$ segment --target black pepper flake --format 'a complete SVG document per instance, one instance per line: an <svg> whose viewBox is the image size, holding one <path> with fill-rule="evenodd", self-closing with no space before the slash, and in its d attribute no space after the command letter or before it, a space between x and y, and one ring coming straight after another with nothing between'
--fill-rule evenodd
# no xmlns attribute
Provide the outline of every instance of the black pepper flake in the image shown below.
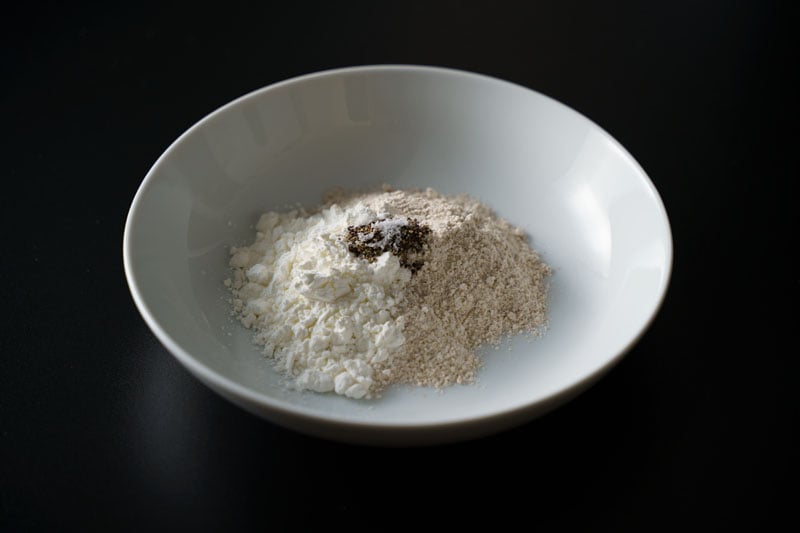
<svg viewBox="0 0 800 533"><path fill-rule="evenodd" d="M358 257L374 262L379 256L388 251L398 257L401 265L415 273L424 265L424 256L428 248L428 239L432 231L429 226L422 224L416 219L410 218L406 223L390 224L384 224L388 219L379 219L364 225L350 226L346 230L345 240L349 251ZM384 232L383 228L392 227L393 231Z"/></svg>

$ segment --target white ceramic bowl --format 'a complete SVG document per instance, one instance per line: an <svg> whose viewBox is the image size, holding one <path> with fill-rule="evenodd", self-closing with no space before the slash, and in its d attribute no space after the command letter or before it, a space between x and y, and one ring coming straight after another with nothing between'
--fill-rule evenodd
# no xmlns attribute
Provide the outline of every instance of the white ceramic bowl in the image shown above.
<svg viewBox="0 0 800 533"><path fill-rule="evenodd" d="M560 103L527 88L472 73L430 67L376 66L327 71L292 79L252 92L216 110L189 129L164 152L145 178L133 202L124 234L124 264L132 295L145 320L162 343L193 375L230 401L269 420L305 433L344 441L402 445L450 441L482 435L529 420L576 395L617 362L646 329L664 297L671 271L672 245L667 215L654 185L627 151L593 122ZM325 191L333 187L360 188L383 183L399 187L432 187L444 193L469 193L488 204L504 217L529 231L534 246L553 269L548 333L539 340L513 339L510 350L487 350L479 384L446 389L400 388L389 390L381 400L367 401L285 390L271 365L251 342L249 332L231 321L222 280L227 277L227 246L252 241L254 223L262 212L297 203L316 205Z"/></svg>

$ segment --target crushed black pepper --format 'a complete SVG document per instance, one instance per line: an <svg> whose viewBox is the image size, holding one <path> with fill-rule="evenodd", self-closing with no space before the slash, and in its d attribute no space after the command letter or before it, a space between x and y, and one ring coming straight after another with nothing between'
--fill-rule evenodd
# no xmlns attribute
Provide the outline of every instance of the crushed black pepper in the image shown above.
<svg viewBox="0 0 800 533"><path fill-rule="evenodd" d="M344 239L347 244L348 250L356 256L365 259L370 262L374 262L379 256L388 251L399 258L401 266L415 273L424 265L424 257L428 247L428 239L432 231L428 225L420 224L417 219L411 218L404 222L399 221L391 226L396 230L385 234L381 227L387 227L386 222L396 222L385 218L373 221L368 224L348 227Z"/></svg>

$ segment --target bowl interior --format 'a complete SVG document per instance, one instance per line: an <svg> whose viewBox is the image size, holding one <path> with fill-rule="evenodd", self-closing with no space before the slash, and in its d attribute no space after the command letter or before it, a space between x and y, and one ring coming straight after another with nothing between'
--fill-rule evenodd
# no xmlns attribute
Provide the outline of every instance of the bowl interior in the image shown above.
<svg viewBox="0 0 800 533"><path fill-rule="evenodd" d="M357 423L422 424L476 419L535 403L580 383L615 361L646 327L664 295L671 266L671 237L664 208L653 186L640 167L618 143L586 118L546 96L509 83L457 71L406 67L375 67L340 70L303 77L249 94L206 117L171 146L152 168L135 199L126 228L126 269L133 294L148 323L184 365L230 395L265 408ZM445 193L468 193L485 202L503 217L529 231L533 245L554 269L550 299L550 325L546 336L533 340L515 338L499 350L485 349L485 364L477 385L452 387L442 392L429 389L397 388L375 401L354 401L339 397L289 391L251 341L251 334L231 319L223 280L228 277L227 245L249 243L254 235L253 225L261 213L297 204L316 205L324 192L336 186L351 189L374 187L386 182L398 188L431 187Z"/></svg>

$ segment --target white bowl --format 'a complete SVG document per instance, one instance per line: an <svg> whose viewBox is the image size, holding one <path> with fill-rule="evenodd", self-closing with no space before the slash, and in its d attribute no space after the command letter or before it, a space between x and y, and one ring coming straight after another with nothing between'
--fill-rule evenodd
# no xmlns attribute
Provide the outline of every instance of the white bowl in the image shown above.
<svg viewBox="0 0 800 533"><path fill-rule="evenodd" d="M196 377L230 401L273 422L306 433L344 441L401 445L452 441L486 434L529 420L576 395L616 363L644 332L664 297L671 271L672 243L666 211L653 184L628 152L597 125L568 107L535 91L485 76L439 68L408 66L371 66L328 71L295 78L252 92L216 110L189 129L164 152L145 178L133 202L124 234L124 264L132 295L147 324L168 350ZM550 297L549 330L540 340L512 339L509 350L487 350L478 384L445 389L395 388L376 401L358 401L336 396L286 390L271 365L251 342L251 333L232 321L222 281L228 276L228 245L251 241L259 214L297 203L316 206L324 192L336 186L359 188L383 183L400 188L431 187L445 193L469 193L486 203L505 218L529 231L534 247L554 269Z"/></svg>

